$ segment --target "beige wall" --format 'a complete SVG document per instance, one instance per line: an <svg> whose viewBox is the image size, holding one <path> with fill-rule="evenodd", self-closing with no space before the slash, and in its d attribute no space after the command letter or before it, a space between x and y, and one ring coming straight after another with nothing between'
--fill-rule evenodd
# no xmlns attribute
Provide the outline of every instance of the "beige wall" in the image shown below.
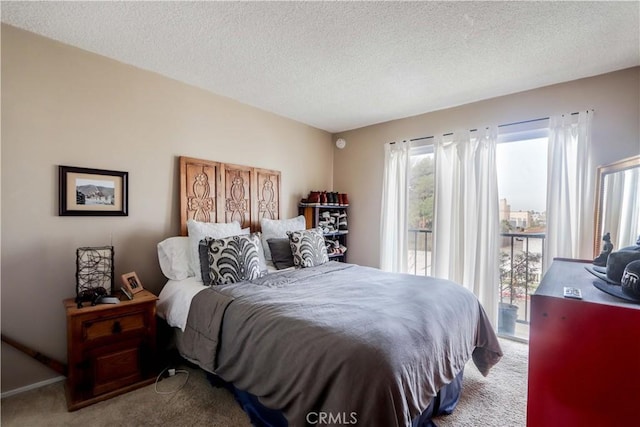
<svg viewBox="0 0 640 427"><path fill-rule="evenodd" d="M239 103L149 72L3 25L2 30L2 141L1 310L2 332L58 360L66 361L66 332L62 299L75 295L75 251L77 247L114 244L116 277L125 272L136 270L146 288L158 293L165 281L157 263L156 243L179 232L177 156L183 155L282 171L283 216L297 215L297 203L311 189L332 188L332 141L329 133ZM128 217L61 217L57 215L57 165L63 165L129 171L130 213ZM2 344L2 392L51 378L57 374Z"/></svg>
<svg viewBox="0 0 640 427"><path fill-rule="evenodd" d="M487 125L498 125L588 109L595 109L592 129L593 153L596 164L601 165L640 153L640 67L629 69L478 102L453 108L388 122L334 135L334 139L341 137L347 139L347 147L342 150L334 149L334 189L348 193L351 204L349 215L349 262L379 267L379 228L382 180L384 165L383 143L446 133L456 130L480 128Z"/></svg>

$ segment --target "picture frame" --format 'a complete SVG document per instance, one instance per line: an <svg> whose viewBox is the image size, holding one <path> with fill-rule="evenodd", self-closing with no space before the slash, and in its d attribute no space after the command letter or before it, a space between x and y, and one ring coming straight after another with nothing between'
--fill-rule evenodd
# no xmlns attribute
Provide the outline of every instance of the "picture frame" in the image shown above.
<svg viewBox="0 0 640 427"><path fill-rule="evenodd" d="M77 167L60 165L59 170L59 216L128 216L128 172Z"/></svg>
<svg viewBox="0 0 640 427"><path fill-rule="evenodd" d="M139 278L135 272L130 272L128 273L122 274L121 278L122 280L122 285L121 290L129 299L133 299L136 294L144 290L142 283Z"/></svg>

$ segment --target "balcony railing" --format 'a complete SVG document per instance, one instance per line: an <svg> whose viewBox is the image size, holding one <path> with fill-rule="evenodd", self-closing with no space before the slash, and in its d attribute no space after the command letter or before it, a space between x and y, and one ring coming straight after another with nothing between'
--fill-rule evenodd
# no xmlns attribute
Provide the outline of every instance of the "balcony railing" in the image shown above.
<svg viewBox="0 0 640 427"><path fill-rule="evenodd" d="M501 233L501 242L500 249L501 253L500 282L500 302L507 302L519 307L517 323L529 324L530 316L530 297L535 291L541 280L544 257L544 233Z"/></svg>
<svg viewBox="0 0 640 427"><path fill-rule="evenodd" d="M431 259L432 237L432 231L427 229L408 229L409 236L408 239L409 252L408 256L409 262L408 272L417 275L423 275L427 276L431 274Z"/></svg>
<svg viewBox="0 0 640 427"><path fill-rule="evenodd" d="M542 265L544 258L543 250L545 233L501 233L500 238L501 263L500 302L507 302L519 306L517 323L528 324L530 319L530 297L535 291L541 279ZM432 229L410 228L408 232L409 254L409 273L426 276L431 275L431 255L433 240Z"/></svg>

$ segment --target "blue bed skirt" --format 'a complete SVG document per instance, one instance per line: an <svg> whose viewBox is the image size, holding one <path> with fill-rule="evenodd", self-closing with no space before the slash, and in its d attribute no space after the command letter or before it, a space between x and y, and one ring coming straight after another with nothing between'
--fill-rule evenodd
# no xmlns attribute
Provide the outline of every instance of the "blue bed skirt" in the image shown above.
<svg viewBox="0 0 640 427"><path fill-rule="evenodd" d="M233 394L240 405L249 417L253 425L257 427L287 427L288 423L281 411L271 409L267 408L260 403L257 397L245 391L238 389L231 384L224 381L212 374L208 374L208 379L214 387L222 387L227 389ZM439 415L451 414L458 403L462 387L463 371L460 371L454 380L449 384L443 387L425 410L413 420L412 427L437 427L432 418Z"/></svg>

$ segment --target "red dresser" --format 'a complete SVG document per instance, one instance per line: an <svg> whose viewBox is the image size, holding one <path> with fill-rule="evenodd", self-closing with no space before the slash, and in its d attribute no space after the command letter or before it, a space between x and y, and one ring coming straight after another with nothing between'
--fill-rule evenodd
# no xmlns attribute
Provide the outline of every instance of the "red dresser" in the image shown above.
<svg viewBox="0 0 640 427"><path fill-rule="evenodd" d="M640 425L640 305L629 303L598 290L592 283L596 278L584 269L590 263L575 261L555 260L536 292L531 298L531 319L530 332L527 425L531 427L612 426L631 426ZM563 297L564 286L576 287L582 290L583 300L576 300Z"/></svg>

